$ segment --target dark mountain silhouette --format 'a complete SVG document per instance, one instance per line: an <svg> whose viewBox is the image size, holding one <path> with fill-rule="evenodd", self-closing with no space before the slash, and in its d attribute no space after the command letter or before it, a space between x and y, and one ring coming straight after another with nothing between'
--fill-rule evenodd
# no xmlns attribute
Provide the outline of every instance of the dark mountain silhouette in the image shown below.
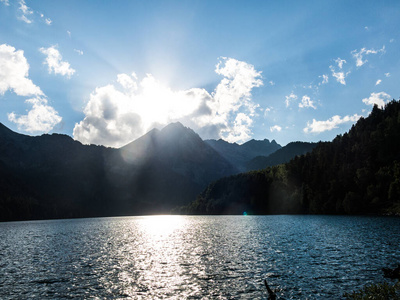
<svg viewBox="0 0 400 300"><path fill-rule="evenodd" d="M366 118L360 118L357 124L353 126L349 132L338 136L331 142L319 143L312 152L302 156L297 156L288 163L258 171L241 174L221 179L211 184L187 207L183 209L186 213L203 214L240 214L244 212L260 214L293 213L330 214L376 214L381 213L400 214L400 103L394 100L381 109L375 105L370 115Z"/></svg>
<svg viewBox="0 0 400 300"><path fill-rule="evenodd" d="M252 159L246 163L246 170L249 171L256 170L260 170L271 166L275 166L281 164L286 163L297 156L303 155L307 153L312 151L317 145L317 143L297 142L292 142L279 149L273 153L267 156L258 156Z"/></svg>
<svg viewBox="0 0 400 300"><path fill-rule="evenodd" d="M267 138L261 141L251 140L239 146L237 143L230 143L221 139L219 140L205 140L206 144L207 143L230 162L234 165L241 171L247 171L246 165L248 162L258 156L267 156L281 148L281 146L273 139L271 143Z"/></svg>
<svg viewBox="0 0 400 300"><path fill-rule="evenodd" d="M127 162L131 159L142 161L157 160L162 163L174 172L181 175L199 185L203 186L209 183L228 174L238 173L238 170L234 167L224 158L208 145L191 129L184 127L180 122L171 124L160 130L154 130L144 136L120 149L123 157L128 157Z"/></svg>
<svg viewBox="0 0 400 300"><path fill-rule="evenodd" d="M204 142L190 129L186 128L179 123L174 123L161 130L153 130L144 136L120 149L115 149L91 145L84 145L65 135L56 134L33 137L16 133L0 124L0 220L11 220L127 215L154 213L167 213L173 206L187 204L210 182L224 176L237 173L237 169Z"/></svg>

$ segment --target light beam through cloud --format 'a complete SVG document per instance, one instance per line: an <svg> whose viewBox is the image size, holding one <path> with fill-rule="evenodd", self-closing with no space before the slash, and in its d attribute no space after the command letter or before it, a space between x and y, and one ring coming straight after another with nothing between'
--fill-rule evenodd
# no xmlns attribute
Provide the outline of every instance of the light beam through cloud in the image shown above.
<svg viewBox="0 0 400 300"><path fill-rule="evenodd" d="M231 58L221 58L214 71L223 77L211 94L202 88L196 88L175 91L164 85L148 73L140 82L135 74L118 74L117 81L121 87L112 84L98 88L92 93L84 110L85 118L76 124L73 132L74 138L86 144L91 143L119 147L137 138L154 127L163 126L171 122L180 121L206 138L222 138L233 143L249 139L257 105L252 100L252 89L263 85L260 72L256 70L253 65Z"/></svg>

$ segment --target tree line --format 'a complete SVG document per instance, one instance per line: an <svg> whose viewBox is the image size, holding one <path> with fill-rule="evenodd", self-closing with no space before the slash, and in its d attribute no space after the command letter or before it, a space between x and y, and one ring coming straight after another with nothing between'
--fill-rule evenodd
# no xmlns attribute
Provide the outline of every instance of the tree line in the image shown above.
<svg viewBox="0 0 400 300"><path fill-rule="evenodd" d="M193 214L240 214L244 212L258 214L278 214L282 213L301 214L400 214L400 102L393 100L380 109L376 104L368 117L359 119L346 134L339 135L331 142L321 142L309 153L294 158L289 163L224 178L210 184L189 206L178 208L177 212Z"/></svg>

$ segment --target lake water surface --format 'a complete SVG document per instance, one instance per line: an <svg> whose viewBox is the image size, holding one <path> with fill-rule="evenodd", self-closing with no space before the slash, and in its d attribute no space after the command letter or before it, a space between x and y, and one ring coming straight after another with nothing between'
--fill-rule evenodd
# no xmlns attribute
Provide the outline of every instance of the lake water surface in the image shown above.
<svg viewBox="0 0 400 300"><path fill-rule="evenodd" d="M368 283L383 281L381 267L395 267L400 261L400 218L321 216L151 216L143 217L103 218L0 223L0 299L50 298L156 299L267 299L267 294L262 280L266 279L281 299L339 299L343 292L359 288Z"/></svg>

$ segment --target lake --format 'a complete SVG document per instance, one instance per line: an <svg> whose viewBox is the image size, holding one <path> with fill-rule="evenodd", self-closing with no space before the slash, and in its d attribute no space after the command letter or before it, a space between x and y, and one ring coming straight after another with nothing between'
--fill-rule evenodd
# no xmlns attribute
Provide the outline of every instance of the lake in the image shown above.
<svg viewBox="0 0 400 300"><path fill-rule="evenodd" d="M159 299L267 299L267 293L263 282L266 278L271 288L276 290L278 296L285 299L339 299L344 292L359 288L368 283L384 281L381 267L396 267L400 260L400 218L375 217L319 216L152 216L16 222L0 223L0 299L44 298L55 299L64 298Z"/></svg>

